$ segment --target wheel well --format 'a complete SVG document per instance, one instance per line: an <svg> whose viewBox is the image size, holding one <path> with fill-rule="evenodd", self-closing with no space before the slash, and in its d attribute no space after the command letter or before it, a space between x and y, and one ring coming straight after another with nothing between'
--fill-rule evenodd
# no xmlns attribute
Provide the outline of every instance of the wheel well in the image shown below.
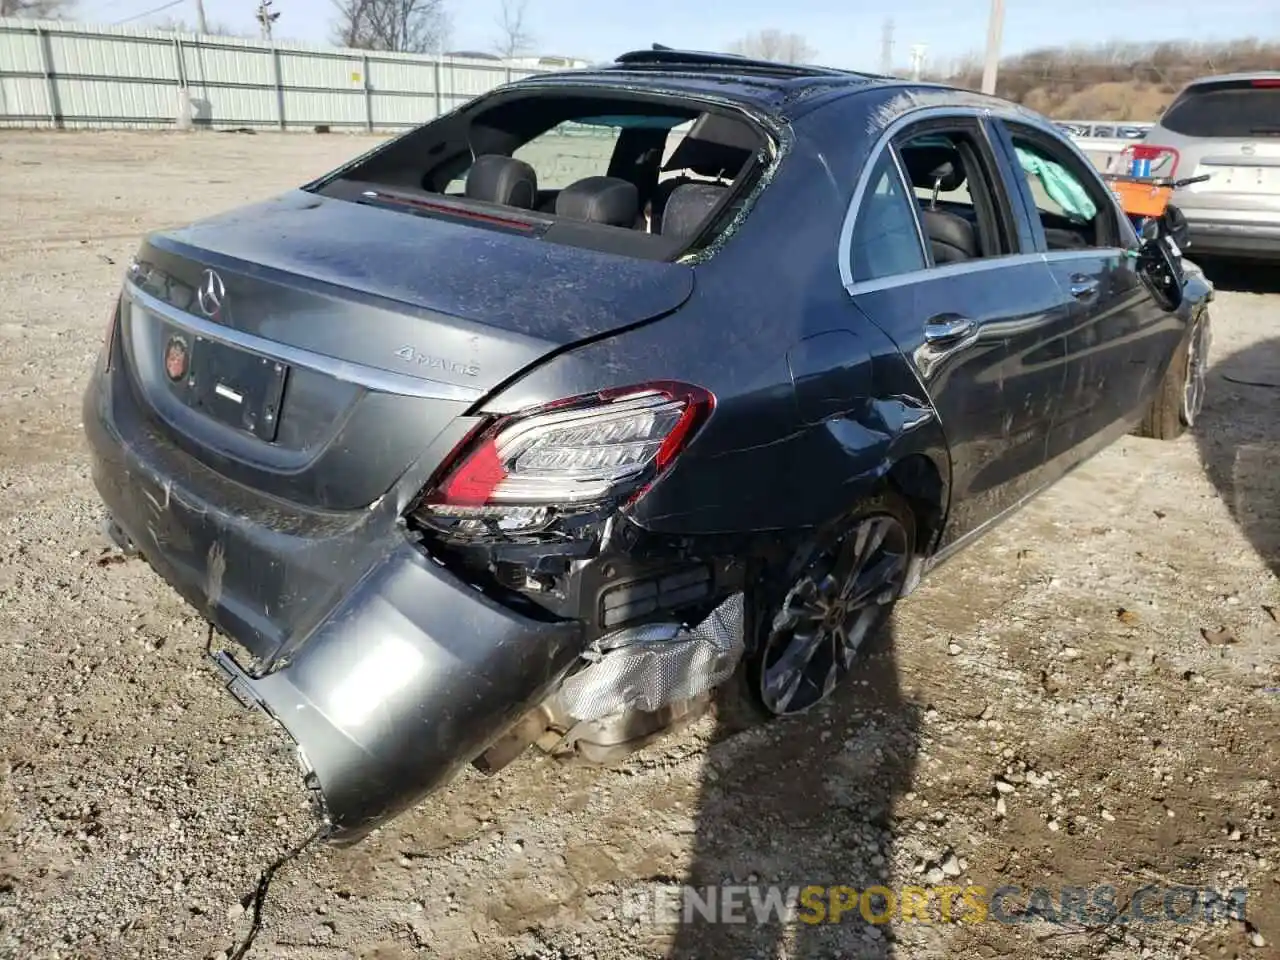
<svg viewBox="0 0 1280 960"><path fill-rule="evenodd" d="M915 515L917 523L916 536L916 549L922 556L931 553L941 532L945 512L946 486L936 464L925 454L912 454L896 462L887 473L886 478L890 488L907 500Z"/></svg>

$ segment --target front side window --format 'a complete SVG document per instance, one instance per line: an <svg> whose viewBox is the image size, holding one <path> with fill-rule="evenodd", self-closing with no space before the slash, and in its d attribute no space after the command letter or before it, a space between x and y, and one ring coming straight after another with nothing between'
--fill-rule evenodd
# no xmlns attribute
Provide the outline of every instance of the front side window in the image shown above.
<svg viewBox="0 0 1280 960"><path fill-rule="evenodd" d="M873 169L855 219L850 252L852 277L855 282L875 280L924 269L927 265L912 208L913 201L907 192L890 150L882 150Z"/></svg>
<svg viewBox="0 0 1280 960"><path fill-rule="evenodd" d="M1113 213L1113 207L1097 177L1086 174L1080 167L1080 162L1065 149L1050 144L1042 137L1022 133L1014 127L1010 132L1018 168L1027 185L1043 230L1047 247L1051 252L1113 246L1119 241Z"/></svg>

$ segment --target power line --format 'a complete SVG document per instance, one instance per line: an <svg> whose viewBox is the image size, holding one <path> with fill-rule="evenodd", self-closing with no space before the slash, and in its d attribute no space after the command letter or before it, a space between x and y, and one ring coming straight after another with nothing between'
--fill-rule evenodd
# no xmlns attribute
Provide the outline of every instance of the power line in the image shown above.
<svg viewBox="0 0 1280 960"><path fill-rule="evenodd" d="M150 16L186 2L186 0L169 0L171 1L158 7L113 22L114 25L122 24Z"/></svg>

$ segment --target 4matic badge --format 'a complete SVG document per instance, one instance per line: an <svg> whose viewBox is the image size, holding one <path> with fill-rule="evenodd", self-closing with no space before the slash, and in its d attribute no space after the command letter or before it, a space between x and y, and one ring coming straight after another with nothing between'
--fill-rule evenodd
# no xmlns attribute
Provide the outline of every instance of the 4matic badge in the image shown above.
<svg viewBox="0 0 1280 960"><path fill-rule="evenodd" d="M465 363L431 355L417 350L410 345L405 345L395 351L395 356L405 362L414 364L428 369L446 371L450 373L472 377L479 376L479 364L474 362Z"/></svg>

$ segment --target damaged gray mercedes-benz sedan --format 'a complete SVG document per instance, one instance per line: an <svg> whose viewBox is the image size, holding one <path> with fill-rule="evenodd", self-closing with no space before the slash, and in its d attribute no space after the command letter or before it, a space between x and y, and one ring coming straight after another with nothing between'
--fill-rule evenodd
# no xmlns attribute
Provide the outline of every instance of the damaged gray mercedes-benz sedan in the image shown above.
<svg viewBox="0 0 1280 960"><path fill-rule="evenodd" d="M1210 289L1156 229L1135 230L1084 157L1038 114L977 94L846 72L655 48L623 56L610 67L529 78L499 88L277 198L146 237L128 271L85 399L84 422L112 538L142 556L227 638L215 657L233 694L275 718L291 735L331 840L353 842L471 764L493 772L534 744L608 761L699 713L729 683L745 692L761 717L802 713L827 697L920 574L1127 430L1171 438L1195 420L1202 398ZM607 164L569 175L544 147L573 133L604 145Z"/></svg>

